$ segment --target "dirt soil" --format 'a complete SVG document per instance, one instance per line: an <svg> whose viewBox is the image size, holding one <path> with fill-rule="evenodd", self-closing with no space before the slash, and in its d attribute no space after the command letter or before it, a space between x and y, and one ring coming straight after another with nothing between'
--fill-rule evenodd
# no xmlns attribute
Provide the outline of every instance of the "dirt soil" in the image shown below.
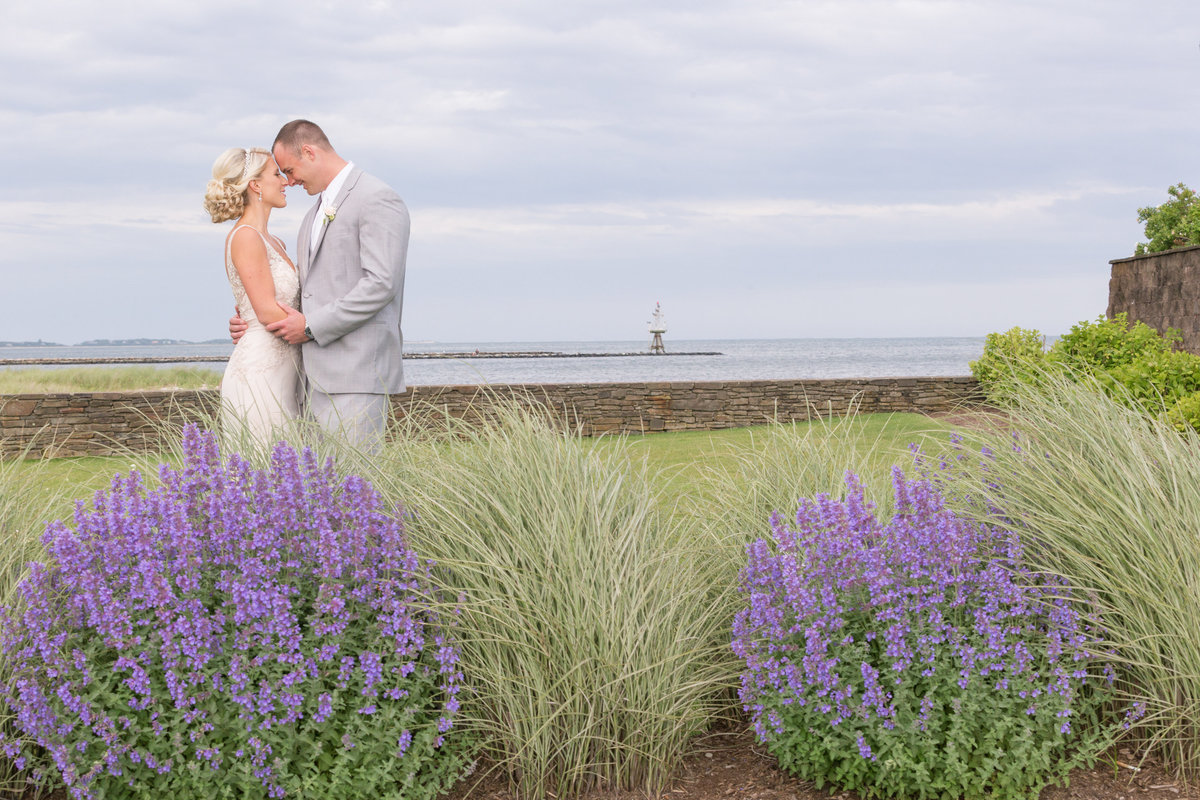
<svg viewBox="0 0 1200 800"><path fill-rule="evenodd" d="M982 407L978 408L966 408L956 411L934 412L927 415L931 418L954 425L962 427L988 431L1005 430L1011 426L1011 422L1007 413L994 409Z"/></svg>
<svg viewBox="0 0 1200 800"><path fill-rule="evenodd" d="M686 759L677 777L655 800L861 800L857 793L819 790L811 783L797 779L781 771L763 746L757 744L749 731L708 735L700 740L696 752ZM1077 770L1071 773L1067 787L1047 787L1037 800L1200 800L1200 786L1186 786L1173 779L1165 769L1151 763L1136 767L1137 758L1127 751L1116 751L1106 765L1090 770ZM481 765L476 774L464 780L446 796L446 800L518 800L501 776L487 774L486 765ZM642 791L592 791L580 800L648 800Z"/></svg>

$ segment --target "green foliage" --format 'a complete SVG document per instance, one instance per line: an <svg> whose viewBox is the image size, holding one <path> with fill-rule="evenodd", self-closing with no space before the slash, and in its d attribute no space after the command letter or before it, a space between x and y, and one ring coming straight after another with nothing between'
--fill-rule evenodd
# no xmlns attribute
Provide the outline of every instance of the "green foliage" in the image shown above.
<svg viewBox="0 0 1200 800"><path fill-rule="evenodd" d="M1085 321L1077 323L1051 347L1047 360L1050 364L1083 374L1094 374L1130 364L1143 357L1170 352L1182 339L1180 332L1172 328L1162 335L1140 320L1130 326L1126 312L1121 312L1110 319L1100 315L1095 322Z"/></svg>
<svg viewBox="0 0 1200 800"><path fill-rule="evenodd" d="M1100 377L1102 384L1108 387L1108 393L1115 399L1156 414L1172 406L1182 398L1200 391L1200 356L1184 351L1148 352L1131 362L1114 368ZM1113 391L1114 385L1119 386L1122 391Z"/></svg>
<svg viewBox="0 0 1200 800"><path fill-rule="evenodd" d="M1138 221L1145 224L1144 232L1148 241L1138 244L1135 251L1137 255L1164 251L1177 247L1200 244L1200 203L1195 192L1181 182L1167 189L1171 199L1159 206L1141 208L1138 212Z"/></svg>
<svg viewBox="0 0 1200 800"><path fill-rule="evenodd" d="M980 383L990 402L1003 406L1006 386L1011 381L1030 381L1045 361L1045 337L1037 330L1015 327L1003 333L991 333L987 335L983 355L969 364L972 374Z"/></svg>
<svg viewBox="0 0 1200 800"><path fill-rule="evenodd" d="M852 789L865 798L903 798L953 800L964 798L1036 798L1040 789L1062 778L1072 769L1093 764L1098 750L1097 699L1084 698L1085 714L1074 717L1073 724L1089 729L1086 745L1065 752L1060 738L1046 732L1053 720L1039 719L1035 725L1024 722L1025 703L1015 700L999 703L988 695L984 680L975 677L964 690L951 693L953 681L942 682L937 702L941 710L924 731L918 727L917 712L923 699L907 691L895 698L898 705L912 710L898 719L888 747L880 747L873 758L863 758L854 749L854 735L827 725L804 728L794 724L802 709L788 708L781 713L790 725L767 745L782 769L814 783L818 789L841 790ZM954 664L941 663L935 669L954 670ZM953 694L952 704L944 703Z"/></svg>
<svg viewBox="0 0 1200 800"><path fill-rule="evenodd" d="M1166 417L1169 423L1181 432L1189 430L1200 431L1200 391L1180 397L1169 409Z"/></svg>

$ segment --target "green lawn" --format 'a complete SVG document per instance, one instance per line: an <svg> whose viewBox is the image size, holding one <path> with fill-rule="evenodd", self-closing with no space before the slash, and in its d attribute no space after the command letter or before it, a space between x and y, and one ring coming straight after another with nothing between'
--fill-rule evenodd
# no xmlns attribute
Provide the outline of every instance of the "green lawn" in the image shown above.
<svg viewBox="0 0 1200 800"><path fill-rule="evenodd" d="M8 463L3 466L13 468L14 483L22 489L24 501L32 505L39 505L48 501L52 518L68 520L73 513L74 504L77 499L89 499L96 490L108 487L114 474L118 472L127 473L130 467L128 460L115 457L82 457Z"/></svg>
<svg viewBox="0 0 1200 800"><path fill-rule="evenodd" d="M602 452L625 452L629 457L644 458L661 477L669 497L679 501L702 486L714 471L732 469L748 451L765 449L772 436L769 425L748 428L599 437L591 441ZM942 443L954 426L917 414L859 415L853 419L783 425L800 436L810 427L845 425L841 432L858 446L860 456L884 469L894 463L907 464L905 450L909 444L931 438ZM95 490L107 487L115 473L127 473L131 466L129 458L113 456L52 459L17 463L18 471L39 470L40 491L62 495L60 516L69 517L75 499L89 498Z"/></svg>
<svg viewBox="0 0 1200 800"><path fill-rule="evenodd" d="M931 438L940 446L955 426L917 414L865 414L849 419L794 423L776 429L771 426L759 426L711 431L696 431L628 436L624 440L629 454L645 458L651 467L660 473L669 497L680 500L710 482L713 473L731 470L743 465L750 451L760 453L772 445L774 437L779 434L799 440L811 431L814 439L824 439L823 434L835 434L853 445L859 459L876 468L886 470L893 464L907 465L909 458L906 451L911 442L922 443ZM599 447L616 449L617 440L602 437L597 443ZM824 452L819 446L813 455Z"/></svg>
<svg viewBox="0 0 1200 800"><path fill-rule="evenodd" d="M214 389L218 387L222 372L206 367L179 367L125 366L119 367L87 366L51 369L43 368L0 368L0 394L95 392L177 389Z"/></svg>

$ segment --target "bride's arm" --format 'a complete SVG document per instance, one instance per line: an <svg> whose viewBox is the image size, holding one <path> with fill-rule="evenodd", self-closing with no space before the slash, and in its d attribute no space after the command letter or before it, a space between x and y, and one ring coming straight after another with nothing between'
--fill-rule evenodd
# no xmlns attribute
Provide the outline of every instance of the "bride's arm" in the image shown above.
<svg viewBox="0 0 1200 800"><path fill-rule="evenodd" d="M253 308L256 318L264 325L286 318L286 313L278 304L275 297L275 286L271 275L266 246L262 238L252 229L244 227L234 232L231 253L233 263Z"/></svg>

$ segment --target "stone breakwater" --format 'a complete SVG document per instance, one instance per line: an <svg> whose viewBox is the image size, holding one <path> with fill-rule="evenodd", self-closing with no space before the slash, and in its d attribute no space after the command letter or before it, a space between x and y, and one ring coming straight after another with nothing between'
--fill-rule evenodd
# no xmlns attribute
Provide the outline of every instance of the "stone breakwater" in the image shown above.
<svg viewBox="0 0 1200 800"><path fill-rule="evenodd" d="M548 408L562 424L586 435L720 429L857 413L936 413L962 410L982 403L977 381L970 376L851 379L504 385L477 386L416 386L391 399L396 417L414 416L435 425L439 416L471 417L498 397L513 397ZM137 450L157 447L164 423L175 425L191 420L212 419L218 405L218 392L211 390L0 395L0 456L51 457L112 454L125 447Z"/></svg>

